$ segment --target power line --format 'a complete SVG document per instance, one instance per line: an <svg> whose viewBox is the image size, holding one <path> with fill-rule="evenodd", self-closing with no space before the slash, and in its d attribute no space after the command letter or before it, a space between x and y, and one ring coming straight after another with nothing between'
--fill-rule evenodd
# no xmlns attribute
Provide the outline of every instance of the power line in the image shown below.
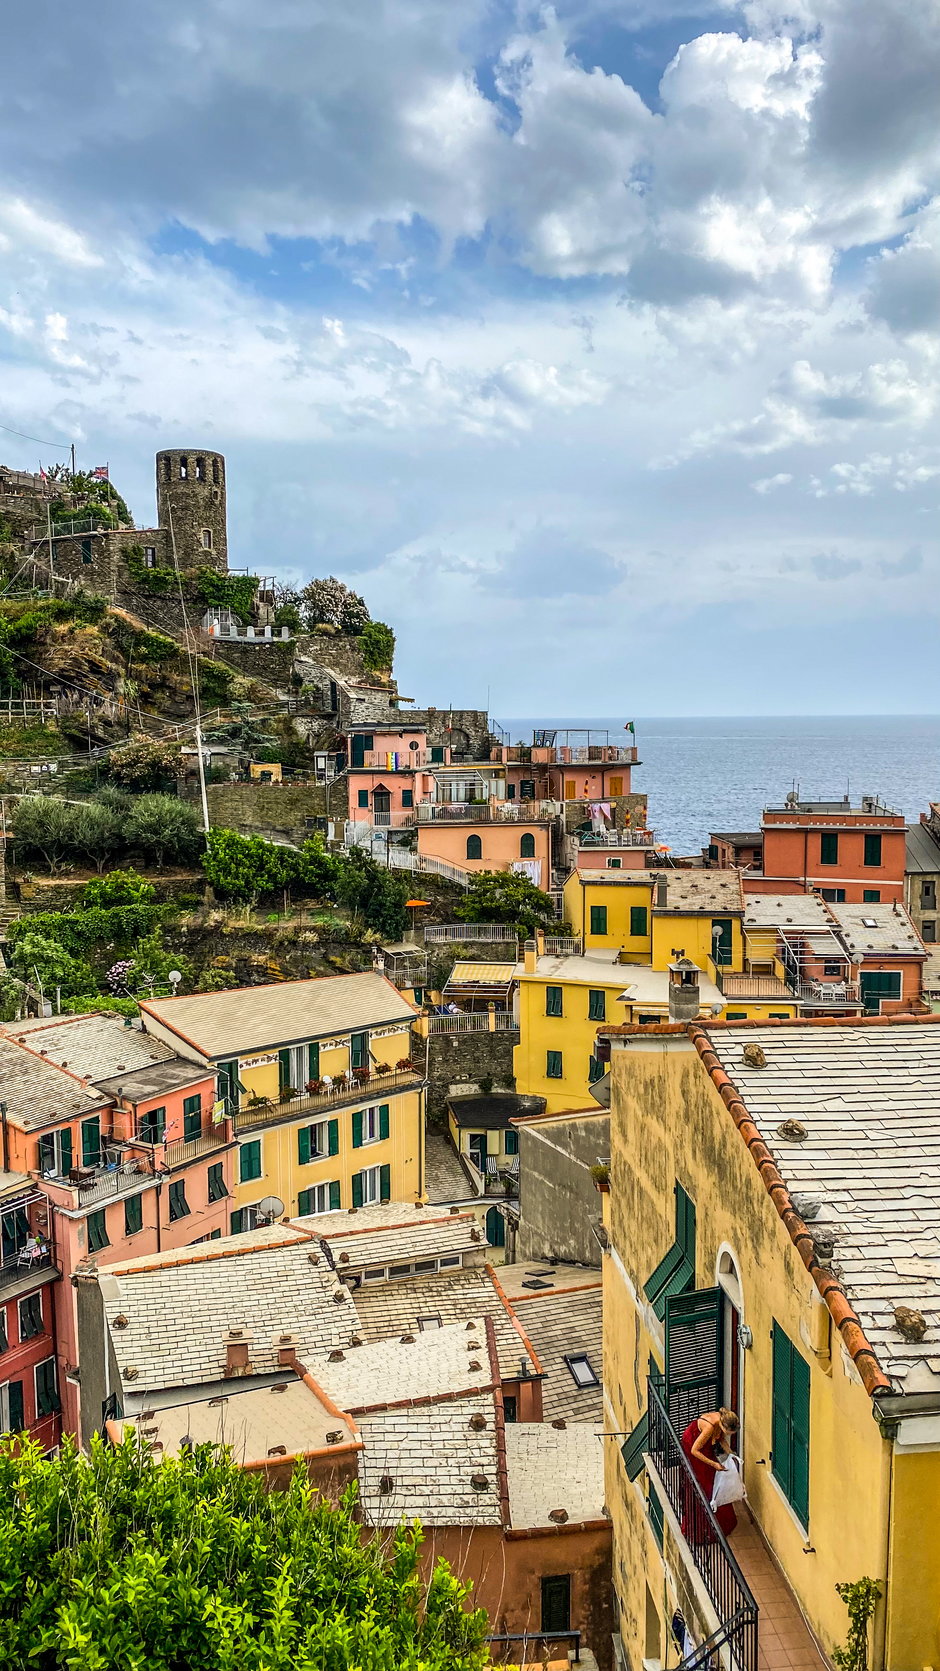
<svg viewBox="0 0 940 1671"><path fill-rule="evenodd" d="M71 444L52 443L16 430L0 424L0 429L4 432L52 449L71 452Z"/></svg>

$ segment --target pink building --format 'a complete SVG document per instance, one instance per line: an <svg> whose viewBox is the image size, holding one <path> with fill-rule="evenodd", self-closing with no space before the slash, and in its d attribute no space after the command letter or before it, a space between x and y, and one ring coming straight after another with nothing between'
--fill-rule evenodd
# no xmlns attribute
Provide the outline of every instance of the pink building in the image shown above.
<svg viewBox="0 0 940 1671"><path fill-rule="evenodd" d="M0 1235L3 1241L0 1262L0 1431L25 1431L47 1451L55 1448L60 1436L58 1367L56 1361L55 1290L60 1278L48 1248L48 1205L27 1174L0 1171Z"/></svg>
<svg viewBox="0 0 940 1671"><path fill-rule="evenodd" d="M216 1078L204 1066L177 1058L167 1046L112 1016L57 1017L12 1024L0 1039L0 1095L5 1105L4 1128L7 1164L30 1179L35 1188L28 1233L64 1280L55 1286L56 1351L63 1431L78 1430L80 1394L72 1272L90 1258L99 1266L225 1235L235 1141L231 1120L215 1118Z"/></svg>

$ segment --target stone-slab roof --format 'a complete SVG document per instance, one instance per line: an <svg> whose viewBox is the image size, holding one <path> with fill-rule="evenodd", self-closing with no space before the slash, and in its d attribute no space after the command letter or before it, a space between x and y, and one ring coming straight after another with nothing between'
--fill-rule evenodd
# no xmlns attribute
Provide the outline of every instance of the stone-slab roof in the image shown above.
<svg viewBox="0 0 940 1671"><path fill-rule="evenodd" d="M215 1077L213 1069L184 1058L171 1057L128 1073L119 1073L98 1082L99 1088L111 1096L123 1095L124 1099L136 1104L210 1079L214 1087Z"/></svg>
<svg viewBox="0 0 940 1671"><path fill-rule="evenodd" d="M36 1130L107 1106L107 1098L92 1086L86 1084L70 1070L65 1070L51 1060L40 1057L32 1044L21 1046L8 1036L0 1035L0 1099L6 1103L9 1119L23 1130Z"/></svg>
<svg viewBox="0 0 940 1671"><path fill-rule="evenodd" d="M584 1270L583 1279L590 1287L550 1290L536 1295L508 1296L515 1312L534 1348L545 1376L542 1386L543 1417L547 1423L562 1417L570 1422L591 1423L592 1429L602 1424L603 1408L602 1379L603 1357L602 1328L602 1286L595 1271ZM565 1361L566 1355L587 1354L599 1384L579 1389Z"/></svg>
<svg viewBox="0 0 940 1671"><path fill-rule="evenodd" d="M418 1317L439 1317L442 1325L468 1322L487 1316L492 1318L501 1373L517 1379L521 1360L528 1359L534 1373L538 1367L538 1361L528 1343L525 1327L514 1318L500 1294L495 1274L486 1266L380 1283L356 1291L356 1306L364 1334L370 1340L380 1340L406 1332L419 1332Z"/></svg>
<svg viewBox="0 0 940 1671"><path fill-rule="evenodd" d="M142 1015L157 1020L208 1058L216 1059L280 1047L337 1033L414 1020L416 1012L386 977L373 971L150 1001L141 1005Z"/></svg>
<svg viewBox="0 0 940 1671"><path fill-rule="evenodd" d="M604 1502L604 1447L593 1428L579 1423L560 1429L547 1422L506 1423L505 1438L510 1514L513 1528L551 1527L551 1511L564 1509L571 1524L602 1519Z"/></svg>
<svg viewBox="0 0 940 1671"><path fill-rule="evenodd" d="M375 1267L474 1251L484 1244L476 1217L470 1212L452 1213L404 1203L389 1203L379 1206L300 1218L293 1221L299 1226L316 1234L320 1243L327 1248L339 1274Z"/></svg>
<svg viewBox="0 0 940 1671"><path fill-rule="evenodd" d="M473 1198L475 1194L449 1136L443 1132L428 1129L425 1134L425 1179L429 1205L463 1201Z"/></svg>
<svg viewBox="0 0 940 1671"><path fill-rule="evenodd" d="M836 1238L833 1259L883 1371L907 1392L940 1387L940 1024L929 1019L840 1025L804 1023L779 1024L776 1030L753 1027L734 1032L703 1027L711 1047L758 1128L792 1194L819 1205L810 1230L832 1232ZM907 1343L894 1326L894 1309L900 1304L923 1313L928 1325L923 1341ZM767 1061L763 1068L750 1068L742 1061L745 1044L760 1044ZM786 1141L777 1128L791 1118L807 1129L806 1141Z"/></svg>
<svg viewBox="0 0 940 1671"><path fill-rule="evenodd" d="M825 904L818 895L809 893L781 894L745 891L744 927L799 929L831 929L833 925Z"/></svg>
<svg viewBox="0 0 940 1671"><path fill-rule="evenodd" d="M499 1526L501 1522L495 1407L493 1393L466 1396L452 1401L357 1418L365 1448L360 1456L360 1501L366 1525L392 1526L418 1517L426 1526ZM482 1418L486 1426L478 1429L470 1424L474 1416ZM473 1485L474 1475L484 1484Z"/></svg>
<svg viewBox="0 0 940 1671"><path fill-rule="evenodd" d="M655 914L684 914L733 915L742 913L744 905L741 876L737 870L711 870L692 869L666 871L657 874L656 883L666 882L666 901L664 905L658 903L658 888L653 889L653 910Z"/></svg>
<svg viewBox="0 0 940 1671"><path fill-rule="evenodd" d="M336 1351L313 1356L305 1365L314 1379L338 1407L353 1414L409 1401L490 1388L493 1380L486 1339L485 1319L479 1318L463 1323L425 1330L405 1331L402 1335L343 1349L343 1358L338 1361Z"/></svg>
<svg viewBox="0 0 940 1671"><path fill-rule="evenodd" d="M133 1394L146 1390L211 1383L225 1376L227 1332L242 1329L249 1338L249 1363L255 1375L278 1370L278 1337L293 1334L299 1359L348 1344L359 1325L351 1295L338 1281L313 1239L285 1225L101 1268L98 1279L123 1385ZM125 1325L113 1326L117 1316L127 1319Z"/></svg>
<svg viewBox="0 0 940 1671"><path fill-rule="evenodd" d="M238 1379L230 1380L198 1397L170 1405L158 1405L115 1424L118 1429L128 1426L146 1430L145 1443L160 1442L163 1456L179 1454L182 1440L229 1446L238 1464L266 1460L271 1447L283 1445L288 1457L325 1448L331 1442L328 1435L338 1432L343 1436L337 1443L353 1444L357 1437L352 1423L320 1401L315 1392L291 1370L285 1370L283 1378L269 1385L243 1385Z"/></svg>
<svg viewBox="0 0 940 1671"><path fill-rule="evenodd" d="M545 1111L545 1098L507 1093L492 1093L488 1095L477 1094L462 1096L453 1096L447 1100L447 1110L459 1127L481 1129L506 1129L512 1119Z"/></svg>
<svg viewBox="0 0 940 1671"><path fill-rule="evenodd" d="M829 909L837 923L843 940L853 960L859 962L869 955L899 954L925 957L925 948L904 906L885 902L860 904L850 903L830 903Z"/></svg>
<svg viewBox="0 0 940 1671"><path fill-rule="evenodd" d="M43 1018L11 1023L4 1029L8 1036L21 1039L31 1049L75 1073L80 1078L87 1077L95 1083L113 1075L131 1072L175 1058L173 1050L162 1042L144 1033L139 1025L126 1026L123 1017L103 1014L89 1014L76 1016Z"/></svg>

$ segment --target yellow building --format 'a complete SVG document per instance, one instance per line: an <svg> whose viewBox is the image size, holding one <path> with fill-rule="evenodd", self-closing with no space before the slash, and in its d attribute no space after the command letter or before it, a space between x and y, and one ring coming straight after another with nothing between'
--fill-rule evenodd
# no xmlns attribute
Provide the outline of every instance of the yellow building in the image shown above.
<svg viewBox="0 0 940 1671"><path fill-rule="evenodd" d="M239 1145L231 1226L233 1234L258 1222L258 1203L274 1196L289 1215L321 1212L387 1200L417 1200L424 1195L423 1109L424 1075L411 1061L411 1026L416 1011L383 975L364 973L154 1001L141 1006L145 1027L182 1054L215 1067L221 1104L234 1115Z"/></svg>
<svg viewBox="0 0 940 1671"><path fill-rule="evenodd" d="M745 899L738 871L709 871L691 868L654 872L573 871L564 888L564 914L587 953L614 951L622 962L664 972L679 955L691 959L718 991L727 1019L788 1019L798 1014L798 999L785 980L782 965L772 957L752 972L744 929ZM656 1003L643 1001L639 1006L655 1020Z"/></svg>
<svg viewBox="0 0 940 1671"><path fill-rule="evenodd" d="M881 1591L868 1636L871 1671L917 1671L940 1657L940 1373L940 1019L904 1016L890 1020L804 1021L767 1027L721 1023L609 1031L611 1106L609 1193L603 1197L608 1246L604 1259L606 1503L613 1519L619 1666L714 1663L740 1671L757 1671L760 1633L764 1663L818 1669L849 1634L849 1616L835 1586L871 1578ZM733 1408L748 1501L727 1541L687 1460L699 1413Z"/></svg>

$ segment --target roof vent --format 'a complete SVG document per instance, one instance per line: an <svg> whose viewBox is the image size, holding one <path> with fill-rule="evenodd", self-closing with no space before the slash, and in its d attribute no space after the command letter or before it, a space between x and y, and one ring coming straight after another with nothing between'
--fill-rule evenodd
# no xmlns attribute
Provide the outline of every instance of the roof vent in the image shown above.
<svg viewBox="0 0 940 1671"><path fill-rule="evenodd" d="M410 1344L415 1342L415 1336L411 1333L405 1333L400 1338L400 1343L405 1344Z"/></svg>
<svg viewBox="0 0 940 1671"><path fill-rule="evenodd" d="M316 1252L310 1251L307 1256L309 1262L315 1266L319 1264L320 1260L320 1255Z"/></svg>
<svg viewBox="0 0 940 1671"><path fill-rule="evenodd" d="M806 1141L808 1134L806 1127L800 1122L794 1119L786 1119L777 1128L777 1134L786 1141L797 1142Z"/></svg>
<svg viewBox="0 0 940 1671"><path fill-rule="evenodd" d="M743 1061L747 1066L755 1068L764 1068L767 1064L767 1059L763 1048L755 1042L751 1042L744 1045L743 1052Z"/></svg>
<svg viewBox="0 0 940 1671"><path fill-rule="evenodd" d="M461 1208L455 1205L449 1208L449 1212L450 1216L455 1216L459 1215Z"/></svg>
<svg viewBox="0 0 940 1671"><path fill-rule="evenodd" d="M279 1383L272 1386L270 1390L275 1394L284 1394L288 1389L288 1383Z"/></svg>
<svg viewBox="0 0 940 1671"><path fill-rule="evenodd" d="M484 1491L489 1489L489 1478L484 1474L480 1473L476 1473L471 1476L471 1484L474 1490L479 1491Z"/></svg>
<svg viewBox="0 0 940 1671"><path fill-rule="evenodd" d="M476 1324L472 1321L468 1321L465 1327L465 1332L474 1332L476 1328Z"/></svg>
<svg viewBox="0 0 940 1671"><path fill-rule="evenodd" d="M568 1521L568 1512L563 1508L558 1508L549 1511L549 1519L556 1524L563 1524Z"/></svg>
<svg viewBox="0 0 940 1671"><path fill-rule="evenodd" d="M378 1489L381 1494L390 1494L394 1488L394 1477L388 1474L385 1474L380 1477Z"/></svg>
<svg viewBox="0 0 940 1671"><path fill-rule="evenodd" d="M554 1429L565 1430L567 1425L565 1418L556 1418L551 1424Z"/></svg>
<svg viewBox="0 0 940 1671"><path fill-rule="evenodd" d="M477 1229L473 1229L471 1232L471 1241L478 1242L482 1239L481 1232Z"/></svg>
<svg viewBox="0 0 940 1671"><path fill-rule="evenodd" d="M120 1330L128 1328L128 1318L123 1314L119 1314L112 1320L112 1328Z"/></svg>
<svg viewBox="0 0 940 1671"><path fill-rule="evenodd" d="M906 1341L914 1343L924 1340L927 1328L926 1320L923 1314L904 1305L898 1305L894 1311L894 1326Z"/></svg>
<svg viewBox="0 0 940 1671"><path fill-rule="evenodd" d="M326 1440L328 1444L335 1444L340 1442L344 1436L342 1430L331 1430L326 1433Z"/></svg>
<svg viewBox="0 0 940 1671"><path fill-rule="evenodd" d="M469 1424L470 1429L477 1432L485 1430L487 1426L486 1418L482 1413L478 1412L471 1416Z"/></svg>
<svg viewBox="0 0 940 1671"><path fill-rule="evenodd" d="M364 1343L364 1337L358 1333L354 1333L350 1338L350 1342L351 1346L356 1347L362 1346Z"/></svg>
<svg viewBox="0 0 940 1671"><path fill-rule="evenodd" d="M473 1351L478 1351L482 1349L480 1343L476 1341L466 1342L467 1349Z"/></svg>
<svg viewBox="0 0 940 1671"><path fill-rule="evenodd" d="M339 1255L338 1263L349 1263L349 1255L347 1251L342 1251Z"/></svg>
<svg viewBox="0 0 940 1671"><path fill-rule="evenodd" d="M342 1284L332 1297L335 1304L340 1304L344 1302L348 1292Z"/></svg>

